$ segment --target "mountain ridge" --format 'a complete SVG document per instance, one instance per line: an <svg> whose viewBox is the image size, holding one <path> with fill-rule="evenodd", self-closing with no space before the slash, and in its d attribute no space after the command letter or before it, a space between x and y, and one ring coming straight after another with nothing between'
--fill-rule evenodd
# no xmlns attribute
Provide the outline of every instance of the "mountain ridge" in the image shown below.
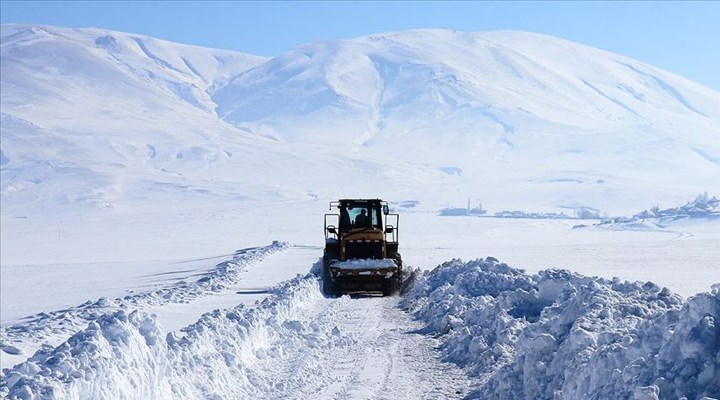
<svg viewBox="0 0 720 400"><path fill-rule="evenodd" d="M254 188L252 198L334 196L345 182L359 180L367 193L386 191L399 197L418 191L432 204L448 204L457 193L425 193L423 186L451 187L471 197L528 208L564 208L574 205L635 210L660 200L684 201L700 192L716 190L720 155L720 92L631 58L541 34L514 31L464 32L445 30L410 30L304 44L272 58L169 42L145 36L93 28L73 29L44 26L2 25L2 151L3 201L11 210L33 199L47 199L50 185L70 178L51 165L70 165L84 171L80 176L102 175L106 178L75 181L61 198L93 198L99 206L130 201L151 182L166 182L171 191L197 186L223 199L237 196L203 183L208 177L229 186L245 184Z"/></svg>

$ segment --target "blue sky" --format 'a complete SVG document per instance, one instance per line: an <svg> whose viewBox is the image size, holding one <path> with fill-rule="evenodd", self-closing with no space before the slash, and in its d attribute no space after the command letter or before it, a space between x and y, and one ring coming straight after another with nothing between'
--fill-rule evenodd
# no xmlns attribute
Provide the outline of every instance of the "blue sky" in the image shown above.
<svg viewBox="0 0 720 400"><path fill-rule="evenodd" d="M539 1L479 2L461 1L457 2L411 1L390 2L274 1L259 2L129 1L4 1L0 3L0 22L5 23L26 23L47 24L66 27L96 27L143 34L182 43L234 50L265 56L276 55L303 43L327 39L345 39L367 34L416 28L444 28L468 31L507 29L529 31L548 34L629 56L671 71L720 91L720 5L718 1L679 2L627 1L545 2Z"/></svg>

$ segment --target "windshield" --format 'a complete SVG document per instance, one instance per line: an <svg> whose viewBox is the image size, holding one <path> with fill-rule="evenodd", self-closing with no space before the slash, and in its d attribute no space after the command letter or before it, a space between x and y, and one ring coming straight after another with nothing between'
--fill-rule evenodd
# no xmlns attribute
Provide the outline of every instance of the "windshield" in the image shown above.
<svg viewBox="0 0 720 400"><path fill-rule="evenodd" d="M380 214L381 210L380 204L375 202L361 201L357 201L355 202L348 202L340 205L340 211L341 215L340 222L340 230L347 229L365 227L369 227L371 226L382 230Z"/></svg>

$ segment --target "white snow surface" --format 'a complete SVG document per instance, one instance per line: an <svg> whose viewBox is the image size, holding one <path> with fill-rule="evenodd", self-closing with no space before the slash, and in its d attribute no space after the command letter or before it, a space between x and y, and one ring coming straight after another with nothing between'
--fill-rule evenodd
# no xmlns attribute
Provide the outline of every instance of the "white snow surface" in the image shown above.
<svg viewBox="0 0 720 400"><path fill-rule="evenodd" d="M619 216L657 202L667 208L703 192L720 193L720 93L633 59L548 36L524 32L460 32L445 30L416 30L378 34L346 40L309 43L272 58L178 44L139 35L96 29L71 29L11 24L2 26L2 157L3 224L24 226L39 219L65 221L95 213L106 217L149 210L162 215L165 203L220 208L252 201L292 201L385 194L384 198L415 199L438 209L453 203L463 205L468 197L482 201L491 212L509 209L546 212L588 207ZM419 190L430 186L452 190Z"/></svg>
<svg viewBox="0 0 720 400"><path fill-rule="evenodd" d="M718 92L637 60L544 35L521 32L467 32L424 30L384 33L346 40L307 43L274 58L182 45L128 32L4 24L0 29L0 340L0 396L11 398L404 398L693 399L720 396L719 328L720 226L715 198L720 192L720 96ZM329 200L354 197L383 198L402 216L397 232L406 269L419 268L417 283L405 298L322 297L316 275L324 238L318 231ZM437 210L476 207L488 216L508 209L536 219L437 216ZM572 229L598 223L596 216L634 215L589 229ZM561 212L579 219L548 219Z"/></svg>
<svg viewBox="0 0 720 400"><path fill-rule="evenodd" d="M15 323L4 323L0 330L1 347L5 352L1 367L7 367L12 362L22 361L8 355L21 356L25 353L34 353L42 344L58 345L58 338L66 338L86 326L87 321L92 321L103 315L117 310L138 309L162 315L172 311L172 305L180 304L184 316L174 316L170 318L161 318L163 325L177 329L194 321L200 315L195 315L188 305L200 303L202 299L210 296L215 297L225 292L237 293L237 284L242 281L243 287L249 279L247 268L288 245L275 242L271 245L259 248L250 248L236 251L231 260L225 260L210 270L200 272L192 270L193 274L183 278L178 278L175 282L138 292L132 290L124 296L115 298L102 297L94 301L89 300L79 305L75 304L59 310L44 311L24 318L16 318ZM274 271L275 276L291 277L295 274L284 275ZM263 284L273 284L273 280L265 278ZM235 297L229 305L236 304L241 300ZM259 289L250 289L261 293L268 288ZM73 279L83 279L79 274ZM158 275L172 274L171 272Z"/></svg>
<svg viewBox="0 0 720 400"><path fill-rule="evenodd" d="M0 392L9 399L154 398L344 398L385 399L446 398L663 399L720 397L720 331L715 323L720 317L720 287L687 300L655 284L587 277L564 270L548 270L532 275L489 258L466 262L451 260L428 272L414 271L415 283L406 297L324 298L316 274L321 260L312 265L312 273L280 283L270 291L272 295L253 305L243 304L206 313L196 322L176 332L165 332L152 314L124 308L93 317L86 327L55 348L46 345L25 362L3 371ZM214 284L223 286L233 274L216 274ZM184 288L176 287L169 292L183 292Z"/></svg>
<svg viewBox="0 0 720 400"><path fill-rule="evenodd" d="M476 387L466 398L518 399L666 399L720 397L720 285L710 293L702 293L684 301L668 289L653 284L587 277L564 270L547 270L531 275L491 258L464 263L459 260L450 261L419 277L403 304L412 314L428 324L421 332L440 336L443 359L464 367L476 380Z"/></svg>
<svg viewBox="0 0 720 400"><path fill-rule="evenodd" d="M205 314L195 323L183 329L181 334L164 332L153 316L141 312L121 310L102 315L58 347L41 349L26 362L4 371L0 393L12 399L54 398L63 399L98 398L128 399L137 398L171 399L184 398L371 398L384 399L407 398L455 398L469 390L468 378L459 368L440 362L432 349L434 339L412 331L421 326L397 307L398 298L324 298L314 273L285 282L274 288L273 295L253 306L242 305Z"/></svg>

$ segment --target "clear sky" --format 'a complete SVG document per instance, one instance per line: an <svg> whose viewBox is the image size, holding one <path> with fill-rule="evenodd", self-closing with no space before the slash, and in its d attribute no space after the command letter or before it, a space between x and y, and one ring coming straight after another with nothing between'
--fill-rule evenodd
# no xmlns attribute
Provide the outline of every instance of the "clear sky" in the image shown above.
<svg viewBox="0 0 720 400"><path fill-rule="evenodd" d="M67 27L96 27L142 34L177 42L226 49L267 56L277 55L299 44L326 39L344 39L368 34L416 28L445 28L466 31L479 31L505 29L529 31L548 34L629 56L681 75L720 91L720 1L618 1L556 1L478 1L336 1L241 1L16 1L1 0L0 5L0 22L46 24Z"/></svg>

